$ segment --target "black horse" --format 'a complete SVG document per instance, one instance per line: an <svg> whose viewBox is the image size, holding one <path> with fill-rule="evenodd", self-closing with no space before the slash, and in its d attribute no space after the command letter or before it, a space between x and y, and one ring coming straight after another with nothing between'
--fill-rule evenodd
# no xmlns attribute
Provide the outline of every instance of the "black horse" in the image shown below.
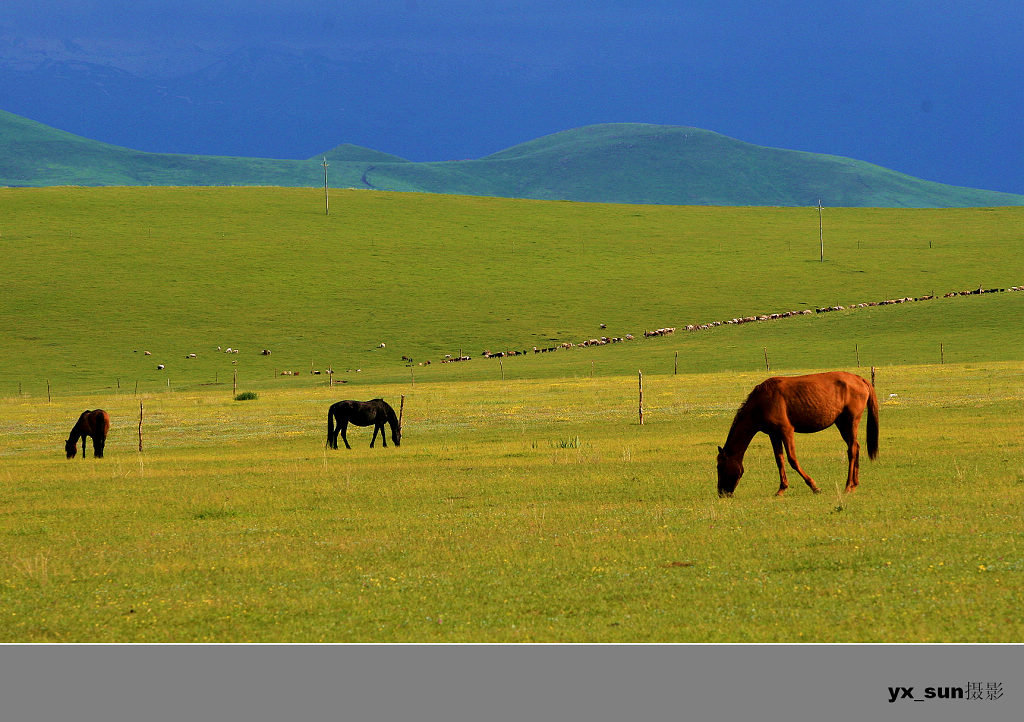
<svg viewBox="0 0 1024 722"><path fill-rule="evenodd" d="M379 432L384 446L387 447L384 425L389 423L395 447L400 445L401 431L396 413L390 405L380 398L364 402L351 400L345 400L334 403L328 410L327 446L334 449L338 448L337 440L339 431L347 449L351 447L347 441L346 430L349 423L359 426L375 426L370 446L372 449Z"/></svg>
<svg viewBox="0 0 1024 722"><path fill-rule="evenodd" d="M106 411L99 409L83 411L71 431L70 435L65 444L67 459L76 457L78 440L82 438L83 450L83 459L86 455L86 437L91 437L93 441L95 458L102 458L106 439L110 423L109 417Z"/></svg>

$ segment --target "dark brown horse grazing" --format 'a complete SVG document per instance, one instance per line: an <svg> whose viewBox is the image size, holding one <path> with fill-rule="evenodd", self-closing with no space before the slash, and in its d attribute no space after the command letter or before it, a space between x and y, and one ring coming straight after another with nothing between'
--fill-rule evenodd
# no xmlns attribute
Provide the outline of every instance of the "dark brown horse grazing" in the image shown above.
<svg viewBox="0 0 1024 722"><path fill-rule="evenodd" d="M351 400L338 401L330 407L328 412L327 447L338 449L337 439L339 431L347 449L351 447L347 441L346 430L349 423L359 426L375 426L370 446L372 449L379 432L383 445L387 447L384 425L390 424L394 445L400 446L401 432L398 419L392 407L380 398L364 402Z"/></svg>
<svg viewBox="0 0 1024 722"><path fill-rule="evenodd" d="M71 431L70 435L65 444L67 458L75 458L77 451L77 442L81 437L83 446L83 459L86 455L86 437L91 437L93 441L95 458L102 458L106 439L109 429L110 421L106 410L85 410L80 416Z"/></svg>
<svg viewBox="0 0 1024 722"><path fill-rule="evenodd" d="M780 485L777 495L783 494L788 487L783 456L784 452L790 464L804 480L815 494L820 491L814 481L800 466L795 456L793 432L812 433L836 425L848 447L849 468L845 492L854 491L859 482L859 444L857 440L857 428L864 409L868 409L867 442L870 459L876 458L878 451L878 405L873 385L859 376L845 372L829 372L802 376L769 378L754 388L736 414L724 446L718 449L717 466L719 496L732 496L743 471L743 456L753 437L763 431L771 440L780 476Z"/></svg>

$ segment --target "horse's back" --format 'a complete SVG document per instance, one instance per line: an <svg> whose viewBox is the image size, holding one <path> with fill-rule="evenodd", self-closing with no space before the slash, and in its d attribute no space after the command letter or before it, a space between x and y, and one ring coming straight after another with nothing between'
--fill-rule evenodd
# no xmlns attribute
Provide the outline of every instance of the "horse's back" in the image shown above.
<svg viewBox="0 0 1024 722"><path fill-rule="evenodd" d="M340 419L344 419L359 426L363 426L375 423L378 413L383 413L388 404L381 399L373 399L368 401L348 400L339 401L330 406L329 415L333 414Z"/></svg>
<svg viewBox="0 0 1024 722"><path fill-rule="evenodd" d="M341 400L333 404L332 407L344 408L361 409L375 406L381 403L384 403L383 400L378 398L365 401L355 400L351 399Z"/></svg>
<svg viewBox="0 0 1024 722"><path fill-rule="evenodd" d="M109 429L110 422L108 413L104 410L100 409L82 411L76 426L85 433L94 434L100 434L105 437Z"/></svg>
<svg viewBox="0 0 1024 722"><path fill-rule="evenodd" d="M835 371L789 377L774 377L763 382L760 386L766 398L765 409L766 415L772 423L790 424L799 432L814 432L828 427L846 411L859 415L869 397L869 384L862 378L849 372Z"/></svg>

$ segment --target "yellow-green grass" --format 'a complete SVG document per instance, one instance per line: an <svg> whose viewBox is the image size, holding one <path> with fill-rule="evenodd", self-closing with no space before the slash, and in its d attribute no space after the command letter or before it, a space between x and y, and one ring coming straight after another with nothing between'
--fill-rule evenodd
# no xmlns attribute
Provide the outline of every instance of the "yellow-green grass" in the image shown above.
<svg viewBox="0 0 1024 722"><path fill-rule="evenodd" d="M636 375L367 385L365 394L405 401L403 446L369 449L369 430L351 429L352 451L324 449L326 410L339 388L264 388L255 400L239 402L217 389L141 395L125 393L3 400L0 532L0 642L1024 642L1020 509L1024 496L1024 363L986 363L880 367L881 453L875 463L862 459L861 488L851 496L837 493L845 481L845 448L835 430L797 437L798 457L825 492L814 496L802 484L776 499L777 472L765 437L754 440L735 498L721 500L716 493L713 458L739 403L764 372L644 375L645 424L638 425ZM114 421L105 459L64 459L62 441L77 412L98 405L109 410ZM139 401L144 404L143 453L138 452Z"/></svg>
<svg viewBox="0 0 1024 722"><path fill-rule="evenodd" d="M819 262L818 209L627 206L335 190L326 216L321 192L311 189L251 188L55 188L0 190L0 232L5 282L0 311L0 394L62 395L139 389L144 393L238 383L247 388L326 383L308 372L333 367L350 384L499 378L502 372L524 378L635 373L636 368L666 369L678 351L681 372L763 368L765 347L773 369L849 365L923 364L943 361L1024 360L1024 336L1019 330L1024 294L963 297L684 334L681 327L734 317L972 289L1024 285L1024 208L921 210L897 209L824 209L825 261ZM625 336L668 325L681 329L672 337L498 363L479 359L482 351L530 350L602 336ZM442 357L462 353L475 357L471 363L441 365Z"/></svg>
<svg viewBox="0 0 1024 722"><path fill-rule="evenodd" d="M1022 642L1019 510L1023 492L1024 292L964 296L684 332L683 325L757 314L1024 283L1024 209L901 210L824 209L825 262L819 262L817 209L616 206L362 192L333 192L329 217L316 191L275 189L0 189L0 243L4 252L5 292L0 303L0 541L0 641L980 641ZM777 474L766 439L756 439L734 499L716 498L714 454L746 392L769 372L774 373L843 368L867 375L875 365L882 408L881 458L862 464L860 491L844 497L845 447L834 431L798 438L798 455L826 492L816 497L800 485L776 500ZM324 449L327 406L335 399L385 397L396 406L405 395L403 446L369 449L369 430L351 429L352 451ZM105 460L63 459L63 440L80 411L99 406L110 411L114 425ZM478 358L481 350L528 349L676 325L671 336L494 361ZM637 370L644 371L645 425L637 424ZM308 373L332 366L341 386ZM442 365L441 357L461 351L475 360ZM143 453L138 452L139 402L143 404Z"/></svg>

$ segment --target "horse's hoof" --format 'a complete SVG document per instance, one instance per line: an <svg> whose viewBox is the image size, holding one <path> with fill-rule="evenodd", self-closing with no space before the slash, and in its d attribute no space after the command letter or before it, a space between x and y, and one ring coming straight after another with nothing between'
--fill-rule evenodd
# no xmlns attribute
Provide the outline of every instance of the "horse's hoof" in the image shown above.
<svg viewBox="0 0 1024 722"><path fill-rule="evenodd" d="M731 492L719 492L718 496L720 497L718 498L729 498L733 497L733 493Z"/></svg>
<svg viewBox="0 0 1024 722"><path fill-rule="evenodd" d="M821 492L820 488L814 487L813 489L812 487L812 492L815 494L820 494Z"/></svg>

